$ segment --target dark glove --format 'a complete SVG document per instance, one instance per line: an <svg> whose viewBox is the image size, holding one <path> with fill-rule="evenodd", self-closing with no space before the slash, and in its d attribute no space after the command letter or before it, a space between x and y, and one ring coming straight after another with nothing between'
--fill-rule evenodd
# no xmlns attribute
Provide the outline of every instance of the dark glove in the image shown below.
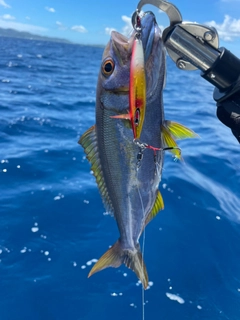
<svg viewBox="0 0 240 320"><path fill-rule="evenodd" d="M233 134L237 139L240 144L240 91L238 91L238 92L228 98L227 99L217 103L217 116L221 122L227 126L231 129Z"/></svg>

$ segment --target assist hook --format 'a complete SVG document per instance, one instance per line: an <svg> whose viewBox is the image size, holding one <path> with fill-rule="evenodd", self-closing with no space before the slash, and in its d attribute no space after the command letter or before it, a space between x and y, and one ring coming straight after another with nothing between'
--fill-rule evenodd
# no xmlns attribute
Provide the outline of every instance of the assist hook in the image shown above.
<svg viewBox="0 0 240 320"><path fill-rule="evenodd" d="M154 6L158 8L167 14L169 18L170 22L170 27L174 27L173 26L182 22L182 17L180 12L176 6L169 2L162 0L142 0L138 3L137 8L137 9L135 12L132 17L132 23L133 27L135 27L137 19L141 10L144 5L149 4Z"/></svg>

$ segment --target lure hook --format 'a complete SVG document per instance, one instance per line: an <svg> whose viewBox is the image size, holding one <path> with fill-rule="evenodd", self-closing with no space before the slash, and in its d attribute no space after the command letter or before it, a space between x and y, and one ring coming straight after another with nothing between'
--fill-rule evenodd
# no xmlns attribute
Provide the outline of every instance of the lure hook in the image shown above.
<svg viewBox="0 0 240 320"><path fill-rule="evenodd" d="M136 32L136 38L139 38L141 34L142 29L141 24L140 10L136 9L136 10L133 15L132 18L132 24L133 28Z"/></svg>

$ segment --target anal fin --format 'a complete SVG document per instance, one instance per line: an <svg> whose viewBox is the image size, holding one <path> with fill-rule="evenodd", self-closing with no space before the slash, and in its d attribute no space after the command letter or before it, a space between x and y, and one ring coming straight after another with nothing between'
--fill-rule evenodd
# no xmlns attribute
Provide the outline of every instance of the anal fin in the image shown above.
<svg viewBox="0 0 240 320"><path fill-rule="evenodd" d="M145 226L157 215L159 211L164 209L164 204L162 196L159 190L158 191L155 202L152 208L152 209L148 215L145 221Z"/></svg>

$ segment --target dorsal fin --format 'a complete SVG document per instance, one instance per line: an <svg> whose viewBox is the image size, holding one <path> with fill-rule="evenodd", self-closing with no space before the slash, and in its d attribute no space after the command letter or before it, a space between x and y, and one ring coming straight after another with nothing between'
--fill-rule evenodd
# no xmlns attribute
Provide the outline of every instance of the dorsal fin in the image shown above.
<svg viewBox="0 0 240 320"><path fill-rule="evenodd" d="M145 226L157 215L159 211L164 209L164 204L162 196L159 190L158 191L155 202L152 208L152 209L146 218L145 222Z"/></svg>
<svg viewBox="0 0 240 320"><path fill-rule="evenodd" d="M93 172L96 179L96 181L106 209L109 213L113 214L113 208L108 192L105 181L103 176L101 163L100 161L97 142L97 138L95 128L95 126L93 126L90 128L83 134L78 142L84 149L84 151L86 154L87 158L91 164L91 169Z"/></svg>

